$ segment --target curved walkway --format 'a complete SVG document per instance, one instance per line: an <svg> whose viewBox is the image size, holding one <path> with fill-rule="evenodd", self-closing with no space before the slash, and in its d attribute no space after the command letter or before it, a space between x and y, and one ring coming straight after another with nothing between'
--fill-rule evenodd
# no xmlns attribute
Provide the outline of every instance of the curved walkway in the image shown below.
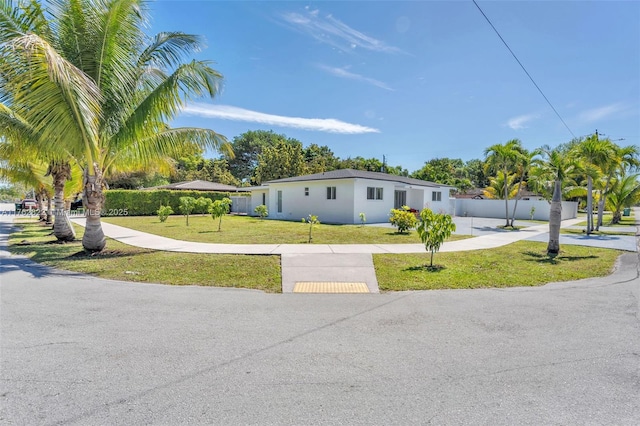
<svg viewBox="0 0 640 426"><path fill-rule="evenodd" d="M379 292L373 261L372 254L392 254L425 253L424 244L222 244L182 241L134 230L116 225L103 222L102 225L105 235L125 244L148 249L178 252L221 254L254 254L281 255L282 293L299 292L322 292L339 293L364 292L375 293ZM439 252L467 251L500 247L521 240L531 240L546 241L548 237L548 223L524 228L517 231L497 231L468 239L447 242L442 245ZM577 244L636 251L635 236L588 236L562 234L560 244ZM570 227L584 220L582 218L562 221L562 227ZM85 220L77 217L72 221L84 227Z"/></svg>

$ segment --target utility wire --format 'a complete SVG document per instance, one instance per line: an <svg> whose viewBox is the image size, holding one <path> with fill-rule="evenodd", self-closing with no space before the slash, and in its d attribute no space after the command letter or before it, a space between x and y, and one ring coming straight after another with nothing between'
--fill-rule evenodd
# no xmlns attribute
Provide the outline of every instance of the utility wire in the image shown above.
<svg viewBox="0 0 640 426"><path fill-rule="evenodd" d="M475 5L493 29L503 43L526 74L557 116L567 129L571 135L575 138L576 137L569 127L552 104L532 77L518 58L501 35L493 24L484 12L477 3L476 0L472 0Z"/></svg>

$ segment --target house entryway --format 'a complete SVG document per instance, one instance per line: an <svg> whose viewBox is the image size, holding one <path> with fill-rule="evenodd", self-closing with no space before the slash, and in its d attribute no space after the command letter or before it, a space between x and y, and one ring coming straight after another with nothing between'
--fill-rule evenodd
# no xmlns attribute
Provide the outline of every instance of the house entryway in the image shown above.
<svg viewBox="0 0 640 426"><path fill-rule="evenodd" d="M407 191L401 190L395 190L394 197L394 208L397 209L401 208L403 206L407 205L406 198L407 200Z"/></svg>

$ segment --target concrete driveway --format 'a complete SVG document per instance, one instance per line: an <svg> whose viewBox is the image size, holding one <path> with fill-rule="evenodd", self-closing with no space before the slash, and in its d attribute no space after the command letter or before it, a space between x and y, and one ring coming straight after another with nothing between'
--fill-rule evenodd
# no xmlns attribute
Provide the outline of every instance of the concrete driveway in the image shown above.
<svg viewBox="0 0 640 426"><path fill-rule="evenodd" d="M640 421L640 344L638 254L625 254L614 276L532 288L412 292L375 295L272 295L256 291L114 282L54 271L0 251L0 424L130 424L290 425L295 424L494 424L602 424L637 425Z"/></svg>

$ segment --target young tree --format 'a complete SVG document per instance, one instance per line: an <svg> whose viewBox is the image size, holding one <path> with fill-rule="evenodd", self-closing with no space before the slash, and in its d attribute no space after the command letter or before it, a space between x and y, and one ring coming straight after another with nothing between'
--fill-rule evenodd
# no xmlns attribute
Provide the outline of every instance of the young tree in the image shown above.
<svg viewBox="0 0 640 426"><path fill-rule="evenodd" d="M309 224L308 243L312 243L312 233L314 226L321 224L320 223L320 222L317 215L315 215L309 214L307 218L302 218L302 222L304 223L308 223Z"/></svg>
<svg viewBox="0 0 640 426"><path fill-rule="evenodd" d="M196 206L196 199L192 197L184 196L179 198L179 207L180 211L186 218L186 225L189 226L189 215L192 213Z"/></svg>
<svg viewBox="0 0 640 426"><path fill-rule="evenodd" d="M218 232L222 231L221 230L221 223L222 217L228 213L232 202L232 200L226 197L220 200L215 200L209 210L209 212L214 220L219 218L218 228Z"/></svg>
<svg viewBox="0 0 640 426"><path fill-rule="evenodd" d="M255 213L259 215L260 219L263 219L268 216L268 210L266 205L262 204L263 205L258 205L254 210Z"/></svg>
<svg viewBox="0 0 640 426"><path fill-rule="evenodd" d="M456 230L456 226L450 215L444 214L437 214L430 210L425 208L420 212L420 221L417 226L416 229L422 241L425 245L426 250L431 253L429 267L433 269L433 259L434 253L438 251L443 242Z"/></svg>
<svg viewBox="0 0 640 426"><path fill-rule="evenodd" d="M628 173L628 169L623 169L618 176L614 179L608 199L609 205L613 213L612 224L616 224L620 222L622 215L623 208L628 208L640 201L640 182L637 180L640 178L640 174L636 173Z"/></svg>

